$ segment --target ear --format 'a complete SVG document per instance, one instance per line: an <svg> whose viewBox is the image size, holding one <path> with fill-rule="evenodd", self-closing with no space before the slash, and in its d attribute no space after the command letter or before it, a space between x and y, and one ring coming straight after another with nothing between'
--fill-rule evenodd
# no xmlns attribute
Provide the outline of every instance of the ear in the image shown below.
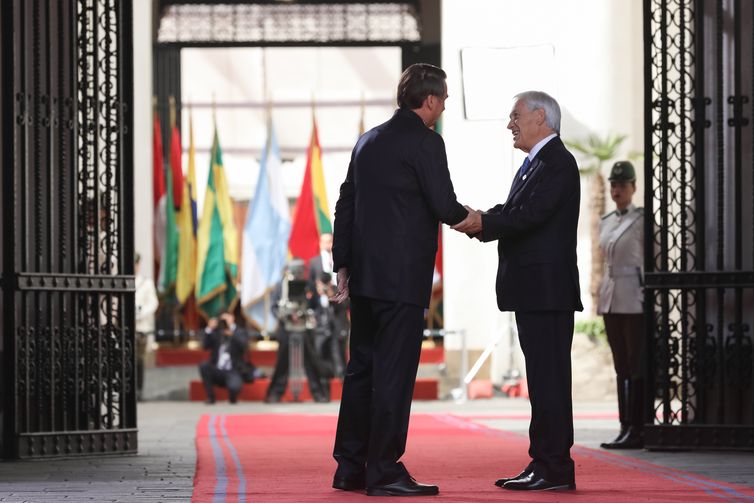
<svg viewBox="0 0 754 503"><path fill-rule="evenodd" d="M537 124L541 126L541 125L545 123L546 119L545 111L542 107L536 111L537 115Z"/></svg>
<svg viewBox="0 0 754 503"><path fill-rule="evenodd" d="M425 105L427 109L431 111L435 108L436 104L436 98L433 94L429 94L425 100Z"/></svg>

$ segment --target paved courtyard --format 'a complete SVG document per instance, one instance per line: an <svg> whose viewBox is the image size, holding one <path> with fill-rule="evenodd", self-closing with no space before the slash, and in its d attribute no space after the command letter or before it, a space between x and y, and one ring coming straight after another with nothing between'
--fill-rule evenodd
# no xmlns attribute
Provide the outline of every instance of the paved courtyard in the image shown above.
<svg viewBox="0 0 754 503"><path fill-rule="evenodd" d="M203 413L226 413L337 414L338 403L320 404L284 404L242 403L232 406L224 402L211 406L193 402L144 402L139 405L139 454L135 456L45 461L0 462L0 502L151 502L190 501L195 463L194 436L196 423ZM721 481L739 484L754 488L754 453L676 452L626 451L622 453L665 466L681 469ZM519 399L497 398L457 404L449 401L414 402L413 413L448 413L470 416L481 424L527 435L529 402ZM577 444L588 447L598 447L599 443L615 435L616 425L614 405L609 402L584 402L575 404L575 439Z"/></svg>

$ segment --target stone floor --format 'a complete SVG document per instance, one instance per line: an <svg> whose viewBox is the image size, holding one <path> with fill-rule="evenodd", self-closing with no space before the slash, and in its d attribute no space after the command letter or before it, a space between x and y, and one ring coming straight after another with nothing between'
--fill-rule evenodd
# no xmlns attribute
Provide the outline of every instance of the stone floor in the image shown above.
<svg viewBox="0 0 754 503"><path fill-rule="evenodd" d="M143 402L139 408L139 452L138 456L46 461L0 462L0 501L5 502L190 502L195 462L194 431L197 420L203 413L278 413L285 414L308 413L337 414L338 404L284 404L242 403L234 406L219 403L213 406L189 402ZM661 465L685 470L722 481L754 487L754 453L678 452L623 451L623 453ZM486 426L526 434L529 420L523 419L529 411L528 401L518 399L496 398L458 404L448 401L416 402L412 410L417 413L450 413L468 416ZM574 406L576 443L588 447L597 447L598 443L615 435L614 405L609 402L576 402Z"/></svg>

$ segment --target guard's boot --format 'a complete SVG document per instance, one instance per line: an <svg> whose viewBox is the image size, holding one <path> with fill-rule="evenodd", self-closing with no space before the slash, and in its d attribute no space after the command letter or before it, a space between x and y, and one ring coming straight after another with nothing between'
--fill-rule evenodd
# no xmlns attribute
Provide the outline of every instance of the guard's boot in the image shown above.
<svg viewBox="0 0 754 503"><path fill-rule="evenodd" d="M612 441L599 444L602 448L609 449L620 448L615 445L626 435L630 425L630 420L628 414L628 393L630 382L628 379L617 379L617 392L619 413L620 429L619 433Z"/></svg>
<svg viewBox="0 0 754 503"><path fill-rule="evenodd" d="M644 383L643 379L635 379L630 381L627 405L628 407L627 413L630 420L630 424L624 436L615 442L612 448L619 449L639 449L644 447Z"/></svg>

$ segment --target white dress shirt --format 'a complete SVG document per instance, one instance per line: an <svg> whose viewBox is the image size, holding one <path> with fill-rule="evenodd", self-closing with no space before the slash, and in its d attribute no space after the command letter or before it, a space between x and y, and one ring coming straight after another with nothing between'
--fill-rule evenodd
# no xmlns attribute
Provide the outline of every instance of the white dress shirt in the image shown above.
<svg viewBox="0 0 754 503"><path fill-rule="evenodd" d="M530 151L527 156L529 159L529 161L533 161L538 152L546 145L549 141L558 136L557 134L553 133L544 138L537 143Z"/></svg>

